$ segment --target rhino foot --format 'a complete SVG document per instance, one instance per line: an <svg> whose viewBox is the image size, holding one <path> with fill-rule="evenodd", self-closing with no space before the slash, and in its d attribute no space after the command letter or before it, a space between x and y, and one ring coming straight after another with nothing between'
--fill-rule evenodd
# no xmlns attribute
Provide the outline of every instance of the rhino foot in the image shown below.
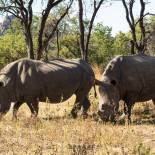
<svg viewBox="0 0 155 155"><path fill-rule="evenodd" d="M76 119L77 117L77 113L74 112L74 111L71 111L70 115L69 113L69 117Z"/></svg>
<svg viewBox="0 0 155 155"><path fill-rule="evenodd" d="M83 119L87 119L88 117L88 113L87 112L83 112L82 115L82 116Z"/></svg>

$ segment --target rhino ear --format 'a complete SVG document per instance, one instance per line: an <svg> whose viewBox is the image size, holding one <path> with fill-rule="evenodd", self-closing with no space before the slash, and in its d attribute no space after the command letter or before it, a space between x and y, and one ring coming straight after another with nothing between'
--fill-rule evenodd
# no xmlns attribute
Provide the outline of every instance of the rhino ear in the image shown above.
<svg viewBox="0 0 155 155"><path fill-rule="evenodd" d="M114 86L116 86L117 82L115 80L111 80L111 82L110 83Z"/></svg>
<svg viewBox="0 0 155 155"><path fill-rule="evenodd" d="M0 87L4 87L4 82L0 81Z"/></svg>

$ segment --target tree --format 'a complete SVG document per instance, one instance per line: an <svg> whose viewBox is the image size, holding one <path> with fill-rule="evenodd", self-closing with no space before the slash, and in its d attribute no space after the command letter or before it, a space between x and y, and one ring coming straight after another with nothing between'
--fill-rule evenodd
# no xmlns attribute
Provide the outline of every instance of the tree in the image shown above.
<svg viewBox="0 0 155 155"><path fill-rule="evenodd" d="M97 23L94 27L92 32L92 36L91 37L89 47L90 45L89 52L89 61L94 64L94 63L100 66L105 67L110 60L112 59L115 54L113 49L114 39L111 34L112 28L111 28L107 26L103 26L103 24L101 23Z"/></svg>
<svg viewBox="0 0 155 155"><path fill-rule="evenodd" d="M114 39L112 36L111 31L112 29L111 28L107 26L103 26L103 24L101 23L96 23L98 24L94 24L89 44L89 51L88 55L89 61L91 64L97 64L97 65L105 67L105 66L108 62L114 55L115 54L113 48ZM65 20L64 26L60 30L60 35L59 39L60 45L60 51L61 57L70 58L76 58L81 56L80 48L79 43L79 31L77 23L78 23L78 19L75 17L70 18L72 19ZM87 21L84 22L85 26L85 31L88 32L88 30ZM55 48L52 49L52 53L56 55L56 45Z"/></svg>
<svg viewBox="0 0 155 155"><path fill-rule="evenodd" d="M4 64L9 63L15 60L26 56L26 52L25 54L26 49L26 45L24 40L24 36L22 34L22 29L20 23L17 19L14 19L11 23L10 27L6 30L4 34L0 36L0 69Z"/></svg>
<svg viewBox="0 0 155 155"><path fill-rule="evenodd" d="M59 36L60 52L61 56L69 58L76 58L81 56L80 50L79 39L79 35L78 20L76 16L71 17L71 19L68 15L66 18L68 19L62 21L64 22L60 24L58 28L59 28Z"/></svg>
<svg viewBox="0 0 155 155"><path fill-rule="evenodd" d="M32 8L33 0L1 0L0 3L0 10L1 12L5 12L13 15L20 20L23 30L27 47L27 53L29 58L34 59L33 41L32 36L32 31L31 33L32 26L33 12ZM65 15L69 12L68 11L72 4L73 0L71 0L69 6L67 6L66 10L62 14L58 20L54 23L56 23L52 31L49 35L48 37L43 44L43 36L46 23L46 22L51 11L53 9L59 4L65 1L63 0L48 0L47 3L46 7L42 12L41 20L38 33L38 42L37 55L37 59L40 59L44 50L45 50L54 34L56 30L56 28Z"/></svg>
<svg viewBox="0 0 155 155"><path fill-rule="evenodd" d="M130 39L128 35L128 34L121 32L120 32L116 34L114 41L113 49L115 54L120 55L129 55L131 51L130 48Z"/></svg>
<svg viewBox="0 0 155 155"><path fill-rule="evenodd" d="M92 29L95 18L98 11L101 6L105 0L98 0L100 1L93 0L93 12L88 25L89 25L88 32L86 36L85 33L85 27L83 17L83 13L84 11L83 6L83 2L82 0L78 0L79 12L79 22L80 38L80 48L82 60L83 58L86 62L88 58L88 47L90 39Z"/></svg>
<svg viewBox="0 0 155 155"><path fill-rule="evenodd" d="M135 1L136 0L131 0L125 1L127 0L122 0L123 5L125 9L126 15L126 19L130 27L132 38L131 42L130 40L131 46L131 54L134 54L135 52L135 48L136 48L138 53L144 53L146 49L147 45L147 40L145 27L144 22L144 17L148 15L153 15L148 12L149 13L145 13L145 9L147 2L143 0L139 0L140 5L141 9L140 7L140 13L138 18L136 22L133 12L133 8ZM140 39L138 40L136 32L136 26L139 25L140 31Z"/></svg>
<svg viewBox="0 0 155 155"><path fill-rule="evenodd" d="M49 0L47 4L47 6L45 10L43 10L41 20L41 22L38 35L38 44L37 55L37 59L40 59L43 52L44 50L45 52L47 48L50 41L54 35L57 29L58 25L61 21L67 14L73 2L73 0L70 1L70 3L60 16L59 18L54 20L54 23L52 23L52 29L50 33L49 32L48 37L46 34L46 37L43 43L43 35L45 27L46 22L50 12L52 8L53 8L61 2L64 0L51 1Z"/></svg>
<svg viewBox="0 0 155 155"><path fill-rule="evenodd" d="M148 51L145 51L151 55L155 55L155 16L150 17L147 21L146 28L149 33L148 43L147 50Z"/></svg>
<svg viewBox="0 0 155 155"><path fill-rule="evenodd" d="M0 3L0 10L11 14L13 15L20 20L21 24L23 28L24 36L25 34L25 39L27 47L27 51L28 57L34 59L33 47L33 43L32 38L31 31L32 15L33 17L32 6L33 0L26 1L18 0L13 0L15 1L9 0L1 0Z"/></svg>

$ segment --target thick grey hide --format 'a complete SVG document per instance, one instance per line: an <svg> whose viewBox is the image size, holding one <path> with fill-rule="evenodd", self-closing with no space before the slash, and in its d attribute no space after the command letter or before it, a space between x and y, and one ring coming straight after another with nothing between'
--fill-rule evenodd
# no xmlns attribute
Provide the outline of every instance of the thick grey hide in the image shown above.
<svg viewBox="0 0 155 155"><path fill-rule="evenodd" d="M104 107L108 106L108 108L111 106L115 109L111 110L117 112L118 108L119 100L124 100L129 110L129 116L131 113L131 106L136 102L140 102L150 100L154 100L155 98L155 57L144 55L146 54L138 54L140 55L126 56L118 56L111 61L110 62L107 66L103 74L101 79L102 85L100 85L99 90L100 90L99 111L105 111ZM105 84L107 88L105 90ZM111 115L110 113L108 117Z"/></svg>
<svg viewBox="0 0 155 155"><path fill-rule="evenodd" d="M54 59L48 62L33 60L25 59L21 59L9 64L1 70L0 75L0 103L1 107L10 107L10 103L15 101L26 102L33 102L37 100L42 101L46 101L46 99L53 103L58 103L64 101L70 97L75 93L80 102L86 97L94 82L94 74L91 68L87 63L82 60L78 59L73 60L59 59ZM5 110L1 110L2 112Z"/></svg>

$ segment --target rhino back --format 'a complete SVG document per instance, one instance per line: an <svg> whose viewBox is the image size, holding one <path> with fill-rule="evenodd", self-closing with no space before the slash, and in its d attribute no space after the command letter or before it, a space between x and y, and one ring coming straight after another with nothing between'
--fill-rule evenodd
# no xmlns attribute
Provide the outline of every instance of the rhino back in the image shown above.
<svg viewBox="0 0 155 155"><path fill-rule="evenodd" d="M110 82L111 80L115 80L117 81L118 91L119 91L121 95L121 99L126 98L128 99L126 100L139 101L145 101L150 99L155 98L155 84L154 86L155 78L155 57L148 56L143 54L138 54L140 55L128 56L119 56L113 59L107 66L102 76L102 81L106 82Z"/></svg>
<svg viewBox="0 0 155 155"><path fill-rule="evenodd" d="M60 102L60 100L65 100L67 99L79 89L82 89L83 86L84 88L93 76L94 79L93 72L90 66L82 61L80 60L63 60L65 59L57 60L57 59L47 63L45 62L40 63L37 67L39 76L42 82L42 86L44 87L44 92L42 93L46 95L43 96L47 96L51 101L52 102Z"/></svg>
<svg viewBox="0 0 155 155"><path fill-rule="evenodd" d="M48 62L33 60L24 59L18 62L18 83L16 86L17 91L17 95L19 98L23 98L23 100L33 100L33 98L41 98L39 99L43 101L48 97L48 99L52 102L59 102L67 99L74 94L77 90L81 89L85 89L88 83L92 82L93 79L94 81L94 74L91 68L88 64L81 60L77 60L55 59Z"/></svg>
<svg viewBox="0 0 155 155"><path fill-rule="evenodd" d="M18 62L17 72L16 89L16 95L18 100L30 101L34 98L38 97L40 95L41 91L41 82L37 74L37 69L36 62L34 60L24 59L20 59Z"/></svg>
<svg viewBox="0 0 155 155"><path fill-rule="evenodd" d="M140 101L144 101L150 99L155 98L155 92L154 94L155 88L155 84L154 86L155 78L155 58L150 56L142 55L136 55L134 56L127 56L123 58L123 61L121 67L122 73L122 77L123 85L126 91L126 93L131 97L129 98L134 98L134 100Z"/></svg>

